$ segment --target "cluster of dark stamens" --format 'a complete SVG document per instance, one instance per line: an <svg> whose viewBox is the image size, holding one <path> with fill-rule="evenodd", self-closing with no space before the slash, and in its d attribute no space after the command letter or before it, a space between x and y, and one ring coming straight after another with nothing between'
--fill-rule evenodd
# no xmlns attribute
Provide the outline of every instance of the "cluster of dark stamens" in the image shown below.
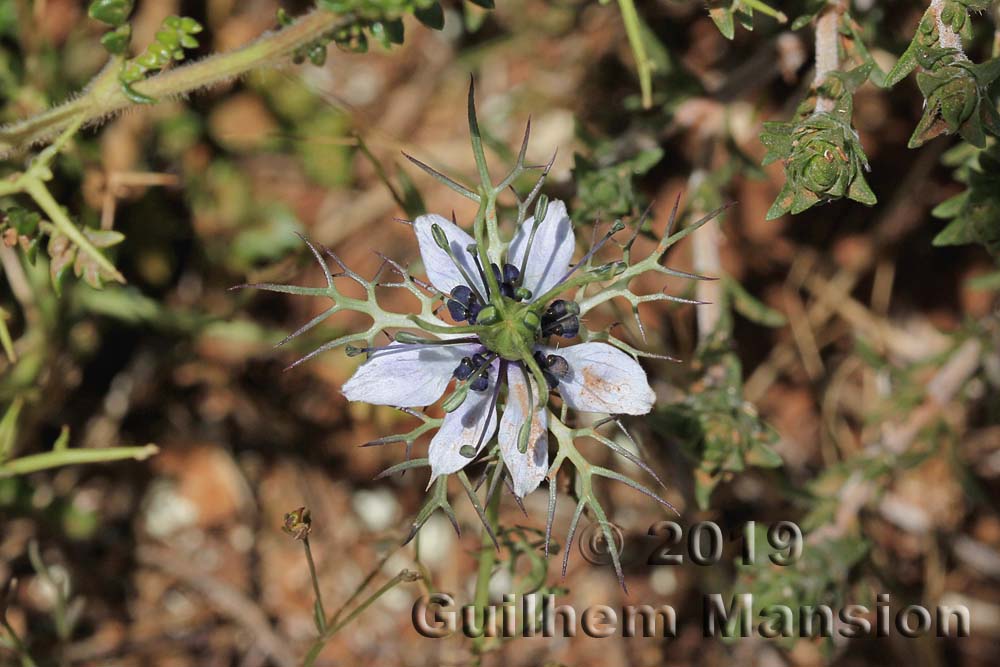
<svg viewBox="0 0 1000 667"><path fill-rule="evenodd" d="M502 295L516 301L520 301L524 294L516 294L520 283L520 272L518 268L511 264L507 263L503 265L503 271L495 264L491 264L491 268L498 284ZM526 298L530 298L529 294Z"/></svg>
<svg viewBox="0 0 1000 667"><path fill-rule="evenodd" d="M454 288L451 293L451 297L447 302L447 308L452 318L457 322L463 322L467 321L471 324L475 324L477 316L484 305L480 300L478 295L470 287L463 285L459 285Z"/></svg>
<svg viewBox="0 0 1000 667"><path fill-rule="evenodd" d="M469 389L480 392L484 391L488 388L489 382L489 372L488 368L497 355L489 353L486 354L478 353L470 357L463 358L460 363L453 372L453 376L460 381L464 381L472 379L469 385Z"/></svg>
<svg viewBox="0 0 1000 667"><path fill-rule="evenodd" d="M457 323L466 322L476 325L478 314L485 305L481 295L469 286L463 285L457 285L452 291L446 303L450 315ZM529 299L531 295L529 291L520 287L520 270L515 266L509 263L504 265L502 270L495 264L491 264L491 269L495 277L502 295L513 300L518 301ZM486 299L489 299L489 283L480 268L480 277L487 291ZM477 268L479 268L478 256L472 251L473 246L469 251L476 260Z"/></svg>
<svg viewBox="0 0 1000 667"><path fill-rule="evenodd" d="M578 305L574 302L559 299L551 303L542 316L542 337L554 335L572 339L578 335L580 327L579 314L580 310Z"/></svg>

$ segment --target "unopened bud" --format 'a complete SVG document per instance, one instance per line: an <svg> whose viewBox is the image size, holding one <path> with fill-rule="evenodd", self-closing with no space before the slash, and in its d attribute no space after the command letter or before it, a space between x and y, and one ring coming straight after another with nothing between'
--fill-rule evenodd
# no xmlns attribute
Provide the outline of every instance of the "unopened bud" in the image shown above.
<svg viewBox="0 0 1000 667"><path fill-rule="evenodd" d="M306 539L311 531L311 516L309 508L301 507L296 510L285 514L282 530L295 539L301 541Z"/></svg>

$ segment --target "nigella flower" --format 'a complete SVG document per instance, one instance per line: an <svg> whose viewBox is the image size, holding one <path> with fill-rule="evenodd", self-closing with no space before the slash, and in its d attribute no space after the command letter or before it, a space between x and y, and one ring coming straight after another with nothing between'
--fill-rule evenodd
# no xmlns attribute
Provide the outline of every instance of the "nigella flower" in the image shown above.
<svg viewBox="0 0 1000 667"><path fill-rule="evenodd" d="M571 264L576 247L572 225L563 201L549 202L538 222L531 216L522 223L507 247L502 269L494 263L485 271L475 240L459 226L436 214L419 216L413 224L428 279L435 289L449 296L446 308L457 324L452 327L432 326L439 339L426 339L404 336L384 348L368 349L369 357L342 389L348 400L408 408L429 406L444 397L445 416L429 447L431 479L458 471L479 455L496 434L503 463L510 472L515 494L520 497L536 489L548 471L548 395L557 395L567 407L579 412L639 415L650 412L655 397L642 367L630 355L604 342L563 343L578 336L580 307L574 301L558 298L566 289L575 270Z"/></svg>
<svg viewBox="0 0 1000 667"><path fill-rule="evenodd" d="M433 513L441 509L459 528L448 498L448 479L458 478L496 547L500 547L494 531L499 483L505 480L519 499L548 480L549 502L544 544L547 555L557 497L555 477L565 465L574 471L571 493L577 500L563 554L564 574L575 532L585 509L601 529L609 546L615 539L592 482L596 476L624 483L672 510L671 505L633 478L588 461L575 442L586 439L602 444L661 483L655 472L631 451L600 430L613 421L631 439L618 416L649 414L656 399L638 358L671 358L636 348L608 331L592 331L583 320L592 309L612 300L627 301L645 340L639 305L660 301L694 302L662 292L638 294L630 287L633 279L649 273L689 279L701 278L662 265L667 248L721 213L721 208L675 232L678 203L674 205L666 231L651 252L639 259L632 249L646 216L636 221L630 239L616 242L620 259L597 265L598 251L627 226L617 220L603 237L578 257L573 227L563 201L550 201L540 191L553 162L539 168L525 165L530 122L513 168L498 184L490 179L470 86L468 114L472 148L480 181L474 190L408 156L411 161L440 182L479 205L468 232L439 215L421 215L412 222L428 282L383 255L383 264L401 279L396 283L362 278L328 249L322 249L341 269L333 275L314 244L306 242L325 273L325 287L259 284L258 289L330 299L333 304L284 340L291 340L339 311L364 313L372 322L367 329L344 334L301 358L293 366L329 349L344 347L349 355L366 355L366 359L342 389L348 400L395 406L422 421L409 432L384 437L367 444L406 443L406 460L387 469L381 476L421 467L431 467L429 491L406 540L410 540ZM377 287L406 289L420 304L417 314L394 313L380 305ZM499 194L512 190L517 204L513 228L503 233L497 202ZM463 469L473 461L485 462L482 480L490 480L483 500ZM513 184L533 168L542 172L523 200ZM432 433L427 458L410 458L413 443ZM337 286L337 279L351 280L363 290L362 297L348 296ZM440 402L445 415L439 419L417 410ZM621 584L625 578L616 548L608 548ZM574 413L600 413L608 418L577 420ZM391 337L389 345L375 346L382 335Z"/></svg>

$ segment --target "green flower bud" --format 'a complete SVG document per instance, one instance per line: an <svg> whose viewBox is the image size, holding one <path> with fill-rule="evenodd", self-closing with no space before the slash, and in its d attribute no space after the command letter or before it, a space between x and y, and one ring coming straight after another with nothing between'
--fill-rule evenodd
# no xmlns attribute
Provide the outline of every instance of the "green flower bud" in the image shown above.
<svg viewBox="0 0 1000 667"><path fill-rule="evenodd" d="M1000 76L1000 58L978 65L972 63L954 49L930 49L918 56L919 63L926 70L917 74L917 83L925 98L924 112L909 142L909 147L914 148L939 135L959 133L965 140L980 148L985 147L985 132L1000 136L1000 116L986 89Z"/></svg>
<svg viewBox="0 0 1000 667"><path fill-rule="evenodd" d="M789 212L797 214L820 202L846 197L867 205L876 204L876 198L863 176L868 167L867 159L856 133L851 125L852 98L851 91L867 76L868 66L848 72L830 74L830 78L816 94L833 100L833 109L828 111L816 111L811 100L807 100L795 121L787 123L766 123L760 139L769 150L763 161L765 165L780 159L784 162L786 182L767 215L769 220Z"/></svg>

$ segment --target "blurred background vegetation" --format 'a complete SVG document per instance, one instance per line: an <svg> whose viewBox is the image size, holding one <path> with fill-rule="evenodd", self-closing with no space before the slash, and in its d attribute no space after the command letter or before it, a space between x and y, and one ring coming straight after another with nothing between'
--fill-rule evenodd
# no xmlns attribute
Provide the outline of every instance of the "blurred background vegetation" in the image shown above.
<svg viewBox="0 0 1000 667"><path fill-rule="evenodd" d="M326 0L319 5L355 17L347 27L297 54L231 82L129 109L75 135L52 160L48 190L127 281L124 285L59 232L52 215L21 194L4 195L0 343L0 570L1 664L76 665L296 665L314 638L312 585L300 545L280 530L285 513L305 504L312 512L311 546L327 606L347 600L373 569L379 583L407 567L424 573L424 583L393 588L325 649L317 663L465 664L473 661L468 642L421 639L411 628L410 605L428 587L468 600L475 575L479 520L469 504L456 502L461 538L441 515L433 517L414 544L398 548L423 498L420 474L373 479L404 456L402 446L358 447L416 422L398 410L347 403L338 390L359 362L335 350L284 373L289 362L365 320L345 314L278 349L273 346L328 306L320 300L229 289L240 283L266 281L319 285L323 279L297 234L335 249L354 271L371 278L383 264L375 251L405 263L419 261L409 227L393 221L425 210L471 217L470 205L401 159L402 150L452 174L474 174L464 123L468 75L475 74L481 123L494 164L512 162L526 118L532 118L531 162L542 163L559 150L545 191L566 201L579 228L651 210L649 229L661 233L678 193L687 222L729 200L739 205L671 251L671 267L721 277L716 282L667 284L668 291L713 305L647 304L640 335L627 308L605 324L682 361L645 364L660 402L619 444L640 450L687 524L707 518L734 532L746 522L797 521L807 534L803 560L794 567L735 567L735 541L718 567L659 567L629 571L627 598L609 568L595 567L574 553L566 580L538 554L548 498L528 496L525 517L508 496L502 507L506 567L493 577L497 592L559 586L565 603L674 605L680 620L678 639L513 640L494 647L484 664L649 665L994 665L1000 650L1000 333L997 314L1000 170L995 138L977 147L955 136L907 148L925 110L926 80L904 79L888 93L868 80L819 93L843 100L870 172L851 161L879 203L837 199L794 216L773 209L787 185L780 152L782 128L762 122L796 123L796 107L813 96L814 21L826 3L728 3L662 0L603 4L576 0L414 3ZM873 602L874 592L891 592L894 604L965 604L972 610L973 637L957 640L725 642L701 637L701 594L736 591L806 603ZM0 0L0 120L13 123L76 95L106 63L108 25L91 19L82 0ZM133 53L143 53L170 14L191 17L203 27L186 58L229 51L311 9L310 2L139 0L129 21ZM910 0L852 5L845 57L885 74L910 45L927 6ZM665 517L659 505L622 486L602 488L612 521L634 533ZM976 11L962 29L971 61L988 62L998 47L996 6L955 1ZM30 457L69 451L81 463L108 447L129 447L122 461L51 468ZM39 154L2 133L8 184ZM973 91L977 104L997 106L986 83ZM573 502L560 502L555 523L565 531ZM628 468L595 447L592 460ZM405 311L408 297L387 292L388 302Z"/></svg>

